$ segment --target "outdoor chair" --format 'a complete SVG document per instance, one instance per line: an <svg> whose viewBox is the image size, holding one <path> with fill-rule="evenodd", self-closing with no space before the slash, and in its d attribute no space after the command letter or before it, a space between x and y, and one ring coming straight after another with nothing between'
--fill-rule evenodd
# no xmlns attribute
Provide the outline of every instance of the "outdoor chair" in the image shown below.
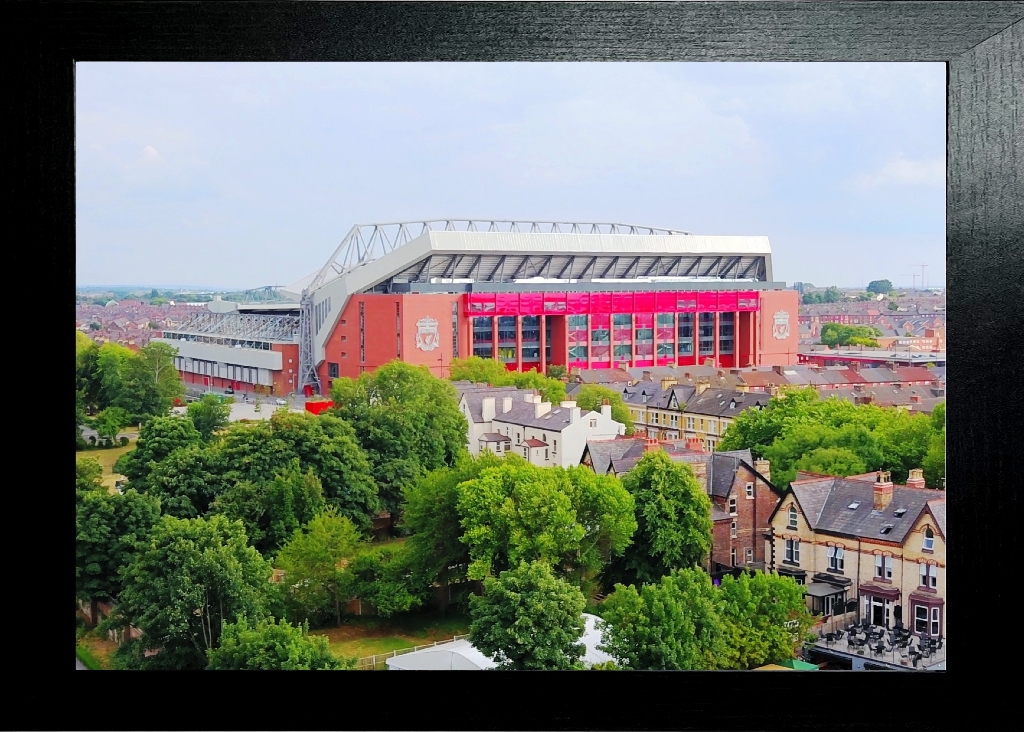
<svg viewBox="0 0 1024 732"><path fill-rule="evenodd" d="M837 641L841 640L844 636L845 634L843 630L836 630L834 636L835 634L835 640Z"/></svg>

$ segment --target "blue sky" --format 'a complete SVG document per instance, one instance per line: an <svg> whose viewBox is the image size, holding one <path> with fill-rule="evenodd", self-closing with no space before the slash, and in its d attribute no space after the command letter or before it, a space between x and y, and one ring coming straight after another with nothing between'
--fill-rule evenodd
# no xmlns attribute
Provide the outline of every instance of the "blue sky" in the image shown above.
<svg viewBox="0 0 1024 732"><path fill-rule="evenodd" d="M906 287L924 263L928 285L943 285L945 270L945 67L938 63L698 63L308 64L79 63L76 70L77 284L243 288L292 282L320 267L353 224L454 217L635 223L719 235L766 235L771 240L776 280L853 287L881 277Z"/></svg>

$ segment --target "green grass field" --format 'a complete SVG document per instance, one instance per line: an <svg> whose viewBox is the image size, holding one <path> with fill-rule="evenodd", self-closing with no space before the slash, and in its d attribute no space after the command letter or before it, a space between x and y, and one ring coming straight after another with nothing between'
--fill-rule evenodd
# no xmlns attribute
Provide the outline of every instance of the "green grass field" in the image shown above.
<svg viewBox="0 0 1024 732"><path fill-rule="evenodd" d="M369 656L450 639L456 635L468 634L470 621L468 617L450 613L444 617L436 613L422 612L386 619L364 616L350 617L340 627L310 631L316 634L326 635L329 639L332 652L340 656L351 658L364 658Z"/></svg>
<svg viewBox="0 0 1024 732"><path fill-rule="evenodd" d="M113 492L116 477L112 470L114 463L124 454L134 449L136 438L132 437L128 445L123 447L120 446L108 449L92 449L75 452L78 460L91 459L99 463L103 471L103 485Z"/></svg>

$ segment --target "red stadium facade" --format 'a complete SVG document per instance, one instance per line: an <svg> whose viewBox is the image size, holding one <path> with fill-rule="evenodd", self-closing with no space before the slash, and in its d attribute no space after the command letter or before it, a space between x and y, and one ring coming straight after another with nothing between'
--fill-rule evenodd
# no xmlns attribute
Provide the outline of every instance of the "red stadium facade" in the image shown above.
<svg viewBox="0 0 1024 732"><path fill-rule="evenodd" d="M482 357L500 360L508 370L545 372L552 364L574 369L706 364L725 367L797 364L798 336L796 327L799 295L793 290L714 289L568 292L544 291L446 293L352 294L324 345L325 358L317 370L326 389L334 378L353 377L396 359L426 366L438 376L446 376L452 358Z"/></svg>

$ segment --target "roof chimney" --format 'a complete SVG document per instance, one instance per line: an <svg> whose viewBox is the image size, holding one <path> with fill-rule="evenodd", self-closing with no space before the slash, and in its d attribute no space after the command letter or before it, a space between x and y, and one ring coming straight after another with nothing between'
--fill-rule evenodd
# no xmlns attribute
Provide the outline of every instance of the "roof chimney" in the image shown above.
<svg viewBox="0 0 1024 732"><path fill-rule="evenodd" d="M512 410L513 399L511 396L505 396L502 401L502 413L507 413Z"/></svg>
<svg viewBox="0 0 1024 732"><path fill-rule="evenodd" d="M772 367L772 371L777 374L782 375L783 375L784 367L781 365L776 365Z"/></svg>
<svg viewBox="0 0 1024 732"><path fill-rule="evenodd" d="M703 442L699 438L695 437L687 438L686 445L686 449L690 451L700 452L704 452L703 446Z"/></svg>
<svg viewBox="0 0 1024 732"><path fill-rule="evenodd" d="M921 397L915 394L910 396L910 401L913 403L917 404L921 403Z"/></svg>
<svg viewBox="0 0 1024 732"><path fill-rule="evenodd" d="M572 400L564 400L560 402L559 406L562 408L570 409L576 406L576 402Z"/></svg>
<svg viewBox="0 0 1024 732"><path fill-rule="evenodd" d="M706 391L710 386L709 380L705 379L699 379L696 383L696 394L700 395Z"/></svg>
<svg viewBox="0 0 1024 732"><path fill-rule="evenodd" d="M659 443L657 439L649 437L645 439L644 450L645 453L659 451L661 448Z"/></svg>
<svg viewBox="0 0 1024 732"><path fill-rule="evenodd" d="M714 360L711 358L706 358L703 365L706 367L713 367L714 365Z"/></svg>
<svg viewBox="0 0 1024 732"><path fill-rule="evenodd" d="M925 488L926 486L923 476L923 470L918 468L909 470L909 476L906 482L906 486L909 488Z"/></svg>
<svg viewBox="0 0 1024 732"><path fill-rule="evenodd" d="M650 371L646 371L646 370L642 372L642 380L648 381L652 380L652 372Z"/></svg>
<svg viewBox="0 0 1024 732"><path fill-rule="evenodd" d="M849 368L856 372L860 372L861 365L859 361L854 361L849 364Z"/></svg>
<svg viewBox="0 0 1024 732"><path fill-rule="evenodd" d="M573 406L569 408L570 414L570 425L580 421L581 413L581 409L577 406Z"/></svg>
<svg viewBox="0 0 1024 732"><path fill-rule="evenodd" d="M879 471L875 482L873 486L873 508L877 511L882 511L890 504L893 494L893 484L891 481L889 471Z"/></svg>
<svg viewBox="0 0 1024 732"><path fill-rule="evenodd" d="M669 388L677 384L679 380L674 377L666 377L661 380L661 388L664 390Z"/></svg>
<svg viewBox="0 0 1024 732"><path fill-rule="evenodd" d="M534 417L538 418L549 412L552 406L550 402L538 400L534 402Z"/></svg>
<svg viewBox="0 0 1024 732"><path fill-rule="evenodd" d="M601 413L603 417L608 419L612 419L612 409L609 400L603 399L601 407Z"/></svg>
<svg viewBox="0 0 1024 732"><path fill-rule="evenodd" d="M771 481L770 465L770 461L763 459L756 459L754 465L755 470L767 480Z"/></svg>
<svg viewBox="0 0 1024 732"><path fill-rule="evenodd" d="M495 416L495 397L486 397L482 399L482 418L484 422L491 422Z"/></svg>

